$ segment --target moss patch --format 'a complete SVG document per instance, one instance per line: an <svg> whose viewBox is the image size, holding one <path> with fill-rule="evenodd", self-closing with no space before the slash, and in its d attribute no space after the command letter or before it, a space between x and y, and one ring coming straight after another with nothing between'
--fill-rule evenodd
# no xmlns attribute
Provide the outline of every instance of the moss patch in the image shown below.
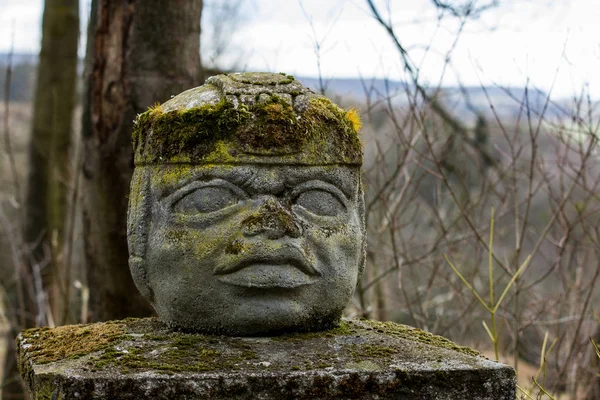
<svg viewBox="0 0 600 400"><path fill-rule="evenodd" d="M240 338L226 338L218 336L162 331L162 333L148 333L127 337L126 341L104 347L102 352L87 361L87 368L92 371L103 370L109 368L117 368L123 373L145 370L162 371L166 373L189 372L206 372L220 370L261 370L268 369L270 364L260 357L253 343ZM354 332L347 323L341 321L340 326L330 330L319 332L296 333L272 337L272 341L279 343L275 348L288 346L284 342L299 343L305 341L349 335ZM311 370L328 368L335 365L337 357L335 352L323 353L315 354L300 355L302 366L292 366L289 370ZM134 331L140 330L135 326Z"/></svg>
<svg viewBox="0 0 600 400"><path fill-rule="evenodd" d="M351 123L355 131L358 132L361 130L362 126L362 122L358 109L354 108L350 108L346 113L346 117Z"/></svg>
<svg viewBox="0 0 600 400"><path fill-rule="evenodd" d="M463 354L474 356L479 356L480 353L468 347L459 345L441 336L432 334L423 330L390 322L382 322L370 320L362 320L366 324L376 331L390 336L418 342L434 346L440 348L456 351Z"/></svg>
<svg viewBox="0 0 600 400"><path fill-rule="evenodd" d="M356 116L352 113L348 114L325 98L316 96L309 99L309 108L304 112L298 115L289 103L275 94L270 94L268 100L251 105L239 104L235 105L224 97L217 104L208 104L185 110L163 112L160 107L154 107L137 117L132 136L138 164L149 164L220 162L225 163L248 162L260 156L278 155L296 162L313 165L336 163L358 165L362 163L362 148L356 129Z"/></svg>
<svg viewBox="0 0 600 400"><path fill-rule="evenodd" d="M172 111L164 113L157 107L140 114L136 120L132 135L134 148L138 149L143 144L143 162L156 162L172 160L185 154L192 158L201 158L205 155L215 150L216 142L232 135L250 116L245 106L235 110L233 105L224 98L217 104L208 104L184 111Z"/></svg>
<svg viewBox="0 0 600 400"><path fill-rule="evenodd" d="M90 353L104 349L121 340L125 337L125 325L118 323L100 323L102 324L84 325L71 325L58 327L53 329L47 328L37 328L25 330L22 334L22 340L23 346L26 346L27 352L33 362L39 364L44 364L64 359L75 359Z"/></svg>
<svg viewBox="0 0 600 400"><path fill-rule="evenodd" d="M398 350L391 347L374 345L368 344L362 345L352 345L350 350L352 355L355 359L362 360L366 358L388 358L392 356L398 352Z"/></svg>
<svg viewBox="0 0 600 400"><path fill-rule="evenodd" d="M200 346L183 346L179 347L173 346L166 350L157 358L147 355L147 352L139 348L131 347L127 349L121 349L114 347L105 350L102 355L92 360L88 363L92 370L101 369L108 367L118 367L124 374L133 370L152 370L172 372L199 372L215 370L218 367L231 369L235 366L226 362L219 362L221 353L218 351Z"/></svg>
<svg viewBox="0 0 600 400"><path fill-rule="evenodd" d="M254 213L245 219L242 223L243 227L252 232L257 230L270 229L282 229L291 237L301 237L301 228L296 222L294 217L289 213L279 207L278 205L267 202L258 212Z"/></svg>
<svg viewBox="0 0 600 400"><path fill-rule="evenodd" d="M138 348L134 342L128 342L126 346L113 346L106 349L98 356L92 357L87 363L88 368L93 371L109 368L117 368L123 373L144 370L154 370L168 373L185 372L204 372L218 370L235 370L239 368L240 364L253 365L253 361L259 359L258 355L251 346L239 339L230 341L226 347L219 346L221 342L218 336L209 336L174 332L160 335L147 334L140 337L141 341L150 340L154 342L150 346L146 343ZM255 369L259 367L254 365Z"/></svg>

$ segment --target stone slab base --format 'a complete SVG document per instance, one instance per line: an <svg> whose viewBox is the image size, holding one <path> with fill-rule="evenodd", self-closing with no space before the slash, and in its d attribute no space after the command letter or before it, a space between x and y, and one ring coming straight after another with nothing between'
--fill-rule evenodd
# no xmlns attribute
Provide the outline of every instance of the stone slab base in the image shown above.
<svg viewBox="0 0 600 400"><path fill-rule="evenodd" d="M363 320L344 320L339 328L325 332L249 338L213 336L172 332L155 319L129 319L105 323L67 326L51 329L40 328L25 331L17 338L21 373L29 388L32 399L166 399L460 399L515 400L515 373L511 367L490 361L470 349L459 346L441 337L402 325Z"/></svg>

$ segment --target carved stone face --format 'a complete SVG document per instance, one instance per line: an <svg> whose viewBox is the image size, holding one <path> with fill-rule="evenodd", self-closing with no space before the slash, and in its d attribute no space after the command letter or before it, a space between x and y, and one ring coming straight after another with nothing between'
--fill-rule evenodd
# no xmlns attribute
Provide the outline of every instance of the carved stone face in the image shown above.
<svg viewBox="0 0 600 400"><path fill-rule="evenodd" d="M132 189L133 200L130 206L130 243L142 256L132 257L131 268L136 283L142 292L152 303L161 319L174 327L189 330L238 335L266 334L289 331L326 329L336 324L354 292L364 258L364 240L363 202L359 168L343 166L241 165L214 165L165 165L136 167Z"/></svg>
<svg viewBox="0 0 600 400"><path fill-rule="evenodd" d="M131 273L140 291L153 305L161 320L179 329L234 335L255 335L307 330L322 330L335 326L352 295L364 263L365 238L363 200L360 178L362 148L358 134L360 119L354 112L343 110L324 97L314 94L289 75L253 72L220 75L209 78L203 86L188 90L138 116L133 132L135 170L131 188L128 219L128 235Z"/></svg>

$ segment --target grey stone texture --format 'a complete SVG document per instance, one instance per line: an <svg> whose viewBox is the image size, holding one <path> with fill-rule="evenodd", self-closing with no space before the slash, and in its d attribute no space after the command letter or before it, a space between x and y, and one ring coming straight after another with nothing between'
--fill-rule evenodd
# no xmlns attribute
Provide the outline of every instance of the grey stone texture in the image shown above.
<svg viewBox="0 0 600 400"><path fill-rule="evenodd" d="M128 235L132 276L141 293L152 303L160 319L175 329L216 334L239 335L265 335L299 331L316 331L328 329L336 325L353 294L365 261L364 199L360 179L361 147L357 134L344 111L322 96L313 95L290 75L266 73L242 73L210 77L204 86L186 91L139 118L136 130L138 156L132 181L128 217ZM334 156L323 144L347 150ZM346 144L339 142L336 135L347 138ZM161 148L158 159L152 148ZM172 140L177 134L185 144Z"/></svg>
<svg viewBox="0 0 600 400"><path fill-rule="evenodd" d="M149 399L160 400L184 399L384 399L515 400L515 374L513 368L488 360L469 349L457 345L443 338L407 326L363 320L343 320L340 326L329 331L266 337L209 336L174 332L156 319L129 319L123 321L24 331L17 341L21 372L30 390L32 399L93 399L104 400Z"/></svg>

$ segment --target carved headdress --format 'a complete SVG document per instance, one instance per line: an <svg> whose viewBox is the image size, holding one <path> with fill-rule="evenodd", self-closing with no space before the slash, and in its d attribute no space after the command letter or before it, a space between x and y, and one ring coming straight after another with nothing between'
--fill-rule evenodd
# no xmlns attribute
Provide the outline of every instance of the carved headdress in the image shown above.
<svg viewBox="0 0 600 400"><path fill-rule="evenodd" d="M315 94L300 84L293 76L274 73L235 73L215 76L208 79L205 85L184 92L161 105L151 108L136 119L133 135L136 165L176 164L180 163L195 164L227 163L232 164L255 163L268 164L327 165L362 165L362 148L357 132L359 125L358 116L353 112L346 112L324 97Z"/></svg>

